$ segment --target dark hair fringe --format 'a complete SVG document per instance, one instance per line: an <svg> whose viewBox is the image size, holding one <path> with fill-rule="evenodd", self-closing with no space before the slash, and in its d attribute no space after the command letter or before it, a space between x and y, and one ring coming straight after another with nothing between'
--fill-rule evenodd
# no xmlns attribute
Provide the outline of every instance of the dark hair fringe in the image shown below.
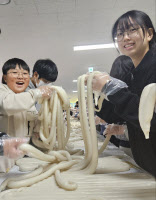
<svg viewBox="0 0 156 200"><path fill-rule="evenodd" d="M12 58L8 60L4 63L4 64L2 68L3 74L6 75L8 71L9 70L11 69L15 69L17 64L19 67L20 68L21 68L29 72L30 72L30 69L26 62L24 60L17 58Z"/></svg>

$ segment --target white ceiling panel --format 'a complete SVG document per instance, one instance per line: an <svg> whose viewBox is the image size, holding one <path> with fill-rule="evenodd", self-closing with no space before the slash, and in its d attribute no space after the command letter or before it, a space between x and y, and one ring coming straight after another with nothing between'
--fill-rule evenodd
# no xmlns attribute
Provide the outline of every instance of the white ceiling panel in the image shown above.
<svg viewBox="0 0 156 200"><path fill-rule="evenodd" d="M62 0L58 0L57 3L57 9L58 13L63 12L63 13L70 12L74 12L75 11L75 7L76 5L75 0L66 0L68 1Z"/></svg>
<svg viewBox="0 0 156 200"><path fill-rule="evenodd" d="M40 4L39 2L39 4L35 3L37 11L38 11L38 14L44 14L55 13L59 12L57 10L57 2L55 1L51 1L53 2L46 3L42 4L44 3Z"/></svg>
<svg viewBox="0 0 156 200"><path fill-rule="evenodd" d="M76 7L78 11L84 10L91 11L106 9L112 9L114 6L116 2L116 0L76 0Z"/></svg>
<svg viewBox="0 0 156 200"><path fill-rule="evenodd" d="M57 1L59 0L33 0L36 5L43 4L49 5L55 3L59 2ZM24 1L25 1L26 0L24 0Z"/></svg>
<svg viewBox="0 0 156 200"><path fill-rule="evenodd" d="M11 1L15 3L15 5L33 5L34 3L34 1L32 0L13 0ZM43 0L43 1L44 1L45 0Z"/></svg>
<svg viewBox="0 0 156 200"><path fill-rule="evenodd" d="M111 34L111 30L115 21L120 15L129 10L136 9L146 12L151 18L155 26L156 24L156 0L150 0L147 1L139 0L61 0L12 0L10 4L4 6L0 5L0 28L2 29L2 33L0 36L0 47L1 57L0 62L1 67L5 61L13 57L18 57L24 59L29 65L32 68L37 59L44 58L50 58L58 65L59 75L56 84L64 87L64 88L74 102L76 93L72 94L72 90L77 90L76 85L72 80L87 72L88 67L94 67L94 70L110 72L109 71L114 60L119 54L116 49L106 49L85 51L73 52L73 46L78 45L108 43L112 43Z"/></svg>
<svg viewBox="0 0 156 200"><path fill-rule="evenodd" d="M23 5L24 4L20 5L17 5L16 7L17 13L21 16L25 15L26 16L30 15L34 15L38 14L36 7L34 4L29 4Z"/></svg>
<svg viewBox="0 0 156 200"><path fill-rule="evenodd" d="M129 1L125 0L116 0L115 7L117 8L121 8L119 9L124 8L128 8L129 10L132 9L137 9L141 10L140 9L142 10L144 8L151 8L149 7L153 8L150 6L155 4L155 1L151 0L146 1L142 0L133 0Z"/></svg>

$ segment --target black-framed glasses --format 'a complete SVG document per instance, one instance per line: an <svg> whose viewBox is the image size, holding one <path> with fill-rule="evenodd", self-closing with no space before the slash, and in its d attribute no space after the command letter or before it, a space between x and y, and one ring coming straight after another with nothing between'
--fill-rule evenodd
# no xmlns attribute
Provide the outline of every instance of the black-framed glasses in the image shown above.
<svg viewBox="0 0 156 200"><path fill-rule="evenodd" d="M115 39L117 42L118 42L122 41L125 35L126 32L127 34L130 38L133 38L137 36L138 34L138 29L140 29L140 27L135 28L133 27L128 30L126 31L119 31L121 30L117 31L117 33Z"/></svg>

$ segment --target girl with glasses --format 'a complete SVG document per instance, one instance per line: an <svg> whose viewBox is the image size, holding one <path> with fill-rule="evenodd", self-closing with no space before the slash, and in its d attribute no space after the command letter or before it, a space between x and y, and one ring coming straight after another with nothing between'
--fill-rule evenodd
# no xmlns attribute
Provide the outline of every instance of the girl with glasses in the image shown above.
<svg viewBox="0 0 156 200"><path fill-rule="evenodd" d="M126 80L126 75L124 82L118 79L113 78L104 72L101 74L95 75L93 81L93 90L97 90L103 92L107 97L108 101L104 100L102 110L97 114L104 120L108 123L119 123L126 122L128 130L129 139L130 145L134 159L139 166L154 176L156 176L156 114L154 113L152 118L149 139L146 139L142 130L139 123L138 113L140 98L142 92L145 86L152 83L156 83L156 58L155 54L156 38L155 30L151 21L151 20L147 14L141 11L135 10L127 12L117 19L112 29L112 37L114 42L117 42L118 46L120 52L125 55L130 57L134 65L134 69L131 72L131 79ZM111 114L108 110L108 106L111 111Z"/></svg>

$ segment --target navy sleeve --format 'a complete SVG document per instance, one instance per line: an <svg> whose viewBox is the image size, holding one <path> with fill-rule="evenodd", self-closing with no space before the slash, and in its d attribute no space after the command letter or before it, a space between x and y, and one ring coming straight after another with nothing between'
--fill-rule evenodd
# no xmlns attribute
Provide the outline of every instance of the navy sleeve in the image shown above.
<svg viewBox="0 0 156 200"><path fill-rule="evenodd" d="M96 112L96 115L100 117L100 118L104 120L108 123L111 124L111 123L122 124L126 121L124 120L116 113L115 112L115 107L110 101L104 100L100 112Z"/></svg>
<svg viewBox="0 0 156 200"><path fill-rule="evenodd" d="M131 93L127 88L123 88L125 89L122 89L113 95L108 96L108 97L110 101L114 106L115 112L123 119L136 127L141 128L140 126L139 119L139 114L138 114L140 98L138 95ZM156 129L156 114L154 113L151 123L151 131L155 131Z"/></svg>

